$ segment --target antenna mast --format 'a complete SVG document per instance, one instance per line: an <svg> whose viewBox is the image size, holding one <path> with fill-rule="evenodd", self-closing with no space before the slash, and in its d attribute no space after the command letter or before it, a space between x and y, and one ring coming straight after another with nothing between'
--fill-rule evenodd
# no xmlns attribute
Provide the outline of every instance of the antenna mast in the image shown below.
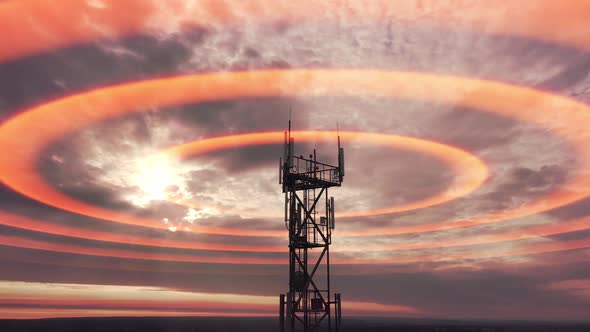
<svg viewBox="0 0 590 332"><path fill-rule="evenodd" d="M289 119L289 128L285 133L283 156L280 160L279 176L285 198L284 219L289 235L289 293L280 295L280 331L284 332L341 331L341 294L334 294L333 300L330 285L330 247L333 229L335 229L335 212L334 197L328 197L328 188L341 186L344 175L344 155L338 134L338 166L334 166L317 161L315 150L308 158L294 155L295 140L291 135L291 119Z"/></svg>

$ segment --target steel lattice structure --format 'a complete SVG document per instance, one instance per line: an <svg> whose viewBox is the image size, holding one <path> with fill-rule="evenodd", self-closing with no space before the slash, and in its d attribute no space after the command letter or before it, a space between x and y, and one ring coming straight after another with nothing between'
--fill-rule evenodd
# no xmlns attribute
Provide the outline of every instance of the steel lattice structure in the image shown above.
<svg viewBox="0 0 590 332"><path fill-rule="evenodd" d="M333 300L330 285L330 248L332 233L335 227L335 211L334 198L328 196L328 188L341 186L344 174L344 160L343 151L338 137L338 167L316 161L316 150L308 158L294 155L294 139L291 135L291 125L289 121L289 131L285 132L284 151L280 164L280 179L285 197L285 224L289 234L289 293L280 295L280 331L301 331L317 331L321 329L329 331L341 331L341 307L340 294L334 294ZM324 275L317 275L323 266ZM320 207L323 199L324 208ZM314 250L320 250L318 255Z"/></svg>

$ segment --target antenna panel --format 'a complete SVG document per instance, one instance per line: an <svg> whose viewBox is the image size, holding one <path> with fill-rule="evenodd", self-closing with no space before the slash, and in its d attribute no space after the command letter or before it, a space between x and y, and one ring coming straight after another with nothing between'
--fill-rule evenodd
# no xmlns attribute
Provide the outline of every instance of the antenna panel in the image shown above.
<svg viewBox="0 0 590 332"><path fill-rule="evenodd" d="M289 141L288 161L288 165L290 169L293 165L294 151L294 138L290 138Z"/></svg>
<svg viewBox="0 0 590 332"><path fill-rule="evenodd" d="M344 149L341 147L339 148L338 161L340 175L342 178L345 174L344 161Z"/></svg>
<svg viewBox="0 0 590 332"><path fill-rule="evenodd" d="M335 229L335 212L334 197L330 197L330 218L331 224L330 222L331 229Z"/></svg>

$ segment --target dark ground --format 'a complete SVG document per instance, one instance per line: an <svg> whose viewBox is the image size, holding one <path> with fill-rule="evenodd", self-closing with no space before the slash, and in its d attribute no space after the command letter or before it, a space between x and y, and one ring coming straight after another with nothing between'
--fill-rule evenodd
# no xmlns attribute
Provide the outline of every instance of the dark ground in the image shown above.
<svg viewBox="0 0 590 332"><path fill-rule="evenodd" d="M159 318L152 317L148 318L82 318L60 319L22 320L0 320L0 332L36 331L67 332L79 331L90 332L136 331L147 332L220 332L239 331L243 332L278 331L277 320L266 318ZM562 332L590 332L590 322L586 323L513 322L429 320L395 319L347 319L344 323L344 332L367 331L440 332Z"/></svg>

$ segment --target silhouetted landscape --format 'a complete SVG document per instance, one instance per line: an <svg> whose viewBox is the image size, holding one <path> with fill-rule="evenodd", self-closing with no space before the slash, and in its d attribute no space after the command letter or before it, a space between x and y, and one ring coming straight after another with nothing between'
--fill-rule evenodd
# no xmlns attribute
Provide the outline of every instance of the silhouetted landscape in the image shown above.
<svg viewBox="0 0 590 332"><path fill-rule="evenodd" d="M147 317L143 318L72 318L28 320L0 320L0 331L49 331L72 332L77 331L100 332L128 331L155 332L224 332L235 331L250 332L278 331L277 320L273 318L170 318ZM586 322L575 323L510 321L470 321L446 320L379 319L346 319L343 330L347 332L366 331L441 332L567 332L585 332L590 331L590 323Z"/></svg>

